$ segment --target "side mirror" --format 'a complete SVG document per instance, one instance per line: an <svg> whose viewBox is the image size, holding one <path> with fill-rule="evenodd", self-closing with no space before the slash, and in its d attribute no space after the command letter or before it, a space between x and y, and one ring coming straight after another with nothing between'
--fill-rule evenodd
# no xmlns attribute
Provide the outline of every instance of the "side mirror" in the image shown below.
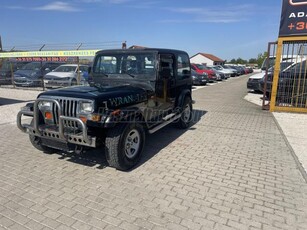
<svg viewBox="0 0 307 230"><path fill-rule="evenodd" d="M266 70L266 67L262 67L261 70Z"/></svg>
<svg viewBox="0 0 307 230"><path fill-rule="evenodd" d="M90 67L92 66L88 67L88 74L90 74L92 70L92 67Z"/></svg>

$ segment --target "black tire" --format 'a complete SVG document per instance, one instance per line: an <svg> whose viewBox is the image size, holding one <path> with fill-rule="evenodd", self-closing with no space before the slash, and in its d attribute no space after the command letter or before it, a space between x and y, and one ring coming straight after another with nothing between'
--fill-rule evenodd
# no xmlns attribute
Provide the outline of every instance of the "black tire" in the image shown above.
<svg viewBox="0 0 307 230"><path fill-rule="evenodd" d="M177 126L182 129L184 129L188 128L191 122L192 118L192 101L190 97L186 97L184 100L183 107L182 105L181 112L181 116L177 123Z"/></svg>
<svg viewBox="0 0 307 230"><path fill-rule="evenodd" d="M137 164L141 157L145 142L145 131L143 126L137 123L122 123L111 129L107 133L105 141L105 148L106 156L109 166L113 167L119 170L127 170L133 167Z"/></svg>
<svg viewBox="0 0 307 230"><path fill-rule="evenodd" d="M32 145L37 149L45 153L54 153L56 150L52 148L42 145L42 143L41 138L33 135L29 135L29 138Z"/></svg>
<svg viewBox="0 0 307 230"><path fill-rule="evenodd" d="M42 151L46 153L52 153L56 151L55 149L42 145L42 141L41 138L33 135L29 135L29 138L31 143L34 147L40 151ZM32 127L33 125L33 120L32 118L31 125Z"/></svg>

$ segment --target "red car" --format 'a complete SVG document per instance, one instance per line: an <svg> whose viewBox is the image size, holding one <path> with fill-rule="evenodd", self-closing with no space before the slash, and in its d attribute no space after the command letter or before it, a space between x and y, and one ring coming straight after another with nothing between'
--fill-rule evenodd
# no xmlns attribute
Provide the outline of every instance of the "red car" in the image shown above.
<svg viewBox="0 0 307 230"><path fill-rule="evenodd" d="M204 65L200 64L193 64L192 62L191 67L192 69L196 71L196 72L200 74L207 73L208 75L209 82L212 82L217 80L217 77L214 71L209 69Z"/></svg>

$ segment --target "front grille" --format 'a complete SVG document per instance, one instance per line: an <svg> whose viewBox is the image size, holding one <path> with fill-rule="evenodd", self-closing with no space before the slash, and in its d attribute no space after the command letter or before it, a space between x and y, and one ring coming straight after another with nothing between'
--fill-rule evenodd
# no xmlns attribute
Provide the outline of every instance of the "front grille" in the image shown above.
<svg viewBox="0 0 307 230"><path fill-rule="evenodd" d="M70 117L77 117L78 104L78 100L67 98L56 98L56 99L59 103L61 105L62 111L62 115ZM57 125L59 123L58 112L58 108L54 103L53 105L53 113L54 121ZM69 121L65 121L64 119L64 127L78 128L78 124L77 122Z"/></svg>

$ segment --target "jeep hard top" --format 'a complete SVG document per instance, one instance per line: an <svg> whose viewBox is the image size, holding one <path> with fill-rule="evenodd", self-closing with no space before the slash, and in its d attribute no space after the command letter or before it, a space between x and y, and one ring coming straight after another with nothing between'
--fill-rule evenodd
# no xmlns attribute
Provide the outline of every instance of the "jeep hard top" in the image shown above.
<svg viewBox="0 0 307 230"><path fill-rule="evenodd" d="M109 165L121 170L126 170L136 165L141 156L142 151L145 144L146 133L153 133L170 123L174 123L181 128L187 128L192 118L192 83L189 57L187 53L183 51L167 49L119 49L117 50L105 50L97 52L90 71L92 81L89 86L75 86L44 92L40 94L34 103L29 103L18 113L17 122L19 129L29 134L30 140L34 147L42 151L53 151L57 149L66 151L74 150L81 153L84 148L95 148L103 145ZM25 124L22 120L22 116L29 116L33 117L31 124Z"/></svg>

